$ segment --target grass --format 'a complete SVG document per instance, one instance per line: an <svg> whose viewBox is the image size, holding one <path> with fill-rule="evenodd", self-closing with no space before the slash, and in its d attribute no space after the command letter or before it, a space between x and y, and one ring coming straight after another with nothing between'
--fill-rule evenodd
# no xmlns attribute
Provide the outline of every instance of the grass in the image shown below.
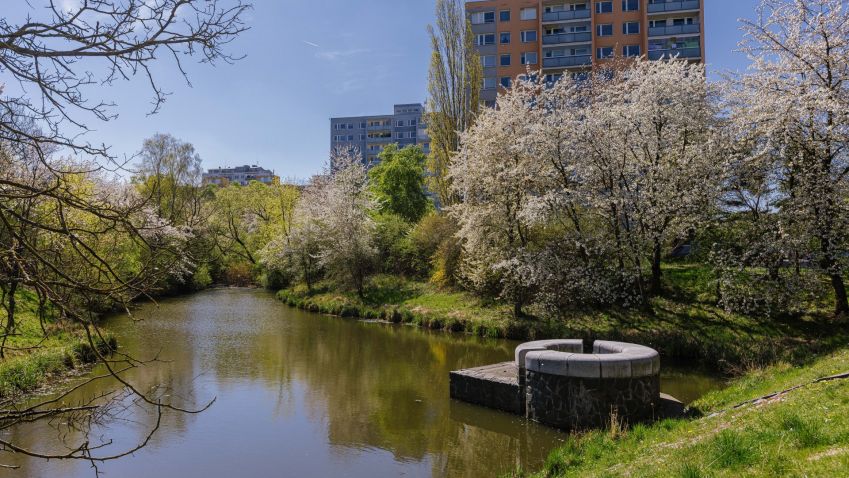
<svg viewBox="0 0 849 478"><path fill-rule="evenodd" d="M836 380L807 385L777 397L737 408L732 408L742 400L748 400L810 382L817 378L849 371L849 349L844 349L819 359L804 367L779 364L746 374L726 389L708 394L694 404L705 416L692 420L667 420L651 425L639 425L623 432L596 431L570 437L564 445L551 453L542 471L529 475L518 473L513 476L546 478L599 476L612 477L677 477L686 478L707 477L844 476L849 466L849 379Z"/></svg>
<svg viewBox="0 0 849 478"><path fill-rule="evenodd" d="M96 355L79 330L71 325L56 320L48 313L44 322L44 332L38 318L38 300L33 292L22 290L16 296L18 302L15 331L7 340L4 359L0 359L0 400L16 399L25 394L35 391L53 379L64 375L72 370L94 362ZM116 349L117 345L114 337L107 336L105 341L99 341L97 345L102 355ZM5 325L6 319L5 310L0 309L0 322Z"/></svg>
<svg viewBox="0 0 849 478"><path fill-rule="evenodd" d="M441 290L433 285L390 276L377 276L371 280L362 299L352 293L338 290L329 282L322 282L309 293L303 285L280 291L277 296L290 305L312 311L348 317L385 320L484 336L524 340L566 337L582 338L588 342L597 339L620 340L647 344L659 350L664 357L691 361L735 376L750 368L785 361L801 365L814 356L835 350L849 343L849 329L831 321L825 309L814 308L808 315L763 319L728 313L717 307L710 273L706 268L689 264L665 265L664 272L667 289L663 296L654 298L648 306L640 309L572 310L553 317L530 307L531 317L515 320L508 305L486 301L465 292Z"/></svg>

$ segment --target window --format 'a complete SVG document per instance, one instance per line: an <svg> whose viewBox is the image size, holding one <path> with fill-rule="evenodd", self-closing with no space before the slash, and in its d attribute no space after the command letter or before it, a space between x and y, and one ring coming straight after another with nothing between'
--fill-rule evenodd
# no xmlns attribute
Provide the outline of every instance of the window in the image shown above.
<svg viewBox="0 0 849 478"><path fill-rule="evenodd" d="M612 36L613 34L613 24L598 24L597 27L597 36L601 37Z"/></svg>
<svg viewBox="0 0 849 478"><path fill-rule="evenodd" d="M471 14L470 22L473 24L489 24L495 22L495 14L494 10L489 12L476 12Z"/></svg>
<svg viewBox="0 0 849 478"><path fill-rule="evenodd" d="M511 39L511 35L510 32L504 32L500 33L500 43L503 44L509 44Z"/></svg>
<svg viewBox="0 0 849 478"><path fill-rule="evenodd" d="M359 140L362 141L364 141L366 139L366 135L364 134L360 134L359 136Z"/></svg>
<svg viewBox="0 0 849 478"><path fill-rule="evenodd" d="M495 108L496 104L497 103L493 100L485 100L484 103L485 107L490 108Z"/></svg>
<svg viewBox="0 0 849 478"><path fill-rule="evenodd" d="M509 22L510 20L511 14L510 10L503 10L501 11L500 12L500 22Z"/></svg>
<svg viewBox="0 0 849 478"><path fill-rule="evenodd" d="M521 65L536 65L538 62L538 57L537 52L526 52L521 54Z"/></svg>
<svg viewBox="0 0 849 478"><path fill-rule="evenodd" d="M479 34L476 38L476 42L477 46L491 45L495 45L495 34Z"/></svg>
<svg viewBox="0 0 849 478"><path fill-rule="evenodd" d="M366 122L361 122L360 125L360 129L365 129L366 127Z"/></svg>
<svg viewBox="0 0 849 478"><path fill-rule="evenodd" d="M521 20L535 20L537 17L537 9L535 8L522 8L520 12L520 16Z"/></svg>
<svg viewBox="0 0 849 478"><path fill-rule="evenodd" d="M511 55L509 54L503 54L501 55L500 56L500 66L510 66L511 62Z"/></svg>
<svg viewBox="0 0 849 478"><path fill-rule="evenodd" d="M537 31L533 30L528 30L530 31L522 31L521 34L521 39L523 43L528 43L537 41Z"/></svg>
<svg viewBox="0 0 849 478"><path fill-rule="evenodd" d="M509 77L502 77L500 80L500 85L505 88L510 88L511 86L511 78Z"/></svg>
<svg viewBox="0 0 849 478"><path fill-rule="evenodd" d="M622 10L627 12L630 11L638 11L639 9L639 0L622 0Z"/></svg>
<svg viewBox="0 0 849 478"><path fill-rule="evenodd" d="M613 57L614 51L613 47L599 47L601 48L597 48L597 58L600 59L610 58Z"/></svg>
<svg viewBox="0 0 849 478"><path fill-rule="evenodd" d="M404 122L403 120L399 120L396 122L396 126L398 127L402 127L404 126Z"/></svg>
<svg viewBox="0 0 849 478"><path fill-rule="evenodd" d="M640 33L640 26L639 22L624 22L623 25L623 34L627 35L638 34Z"/></svg>
<svg viewBox="0 0 849 478"><path fill-rule="evenodd" d="M628 57L635 57L640 56L641 52L640 51L640 45L628 45L623 47L623 56Z"/></svg>
<svg viewBox="0 0 849 478"><path fill-rule="evenodd" d="M607 13L613 13L613 1L601 1L596 3L596 14Z"/></svg>
<svg viewBox="0 0 849 478"><path fill-rule="evenodd" d="M481 61L482 67L487 68L491 68L496 66L496 59L494 55L484 55L482 56L481 57Z"/></svg>
<svg viewBox="0 0 849 478"><path fill-rule="evenodd" d="M558 81L562 78L562 74L549 74L545 76L545 79L546 83L552 84L557 82Z"/></svg>
<svg viewBox="0 0 849 478"><path fill-rule="evenodd" d="M409 126L415 126L417 125L417 121L416 119L412 119L410 120L409 121Z"/></svg>
<svg viewBox="0 0 849 478"><path fill-rule="evenodd" d="M408 138L411 139L416 139L417 135L418 134L414 131L410 132L408 132Z"/></svg>
<svg viewBox="0 0 849 478"><path fill-rule="evenodd" d="M489 78L484 78L483 85L483 89L495 89L497 84L495 78L487 77Z"/></svg>

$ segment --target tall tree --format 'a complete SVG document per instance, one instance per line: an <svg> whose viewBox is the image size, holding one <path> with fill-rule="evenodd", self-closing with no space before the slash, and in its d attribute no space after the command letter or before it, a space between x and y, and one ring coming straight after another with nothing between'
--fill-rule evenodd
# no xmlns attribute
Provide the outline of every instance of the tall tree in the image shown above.
<svg viewBox="0 0 849 478"><path fill-rule="evenodd" d="M410 146L400 149L394 144L386 147L379 155L380 162L369 171L370 184L377 200L381 202L383 209L400 216L410 223L416 223L427 211L430 206L430 202L425 189L425 163L426 157L418 146Z"/></svg>
<svg viewBox="0 0 849 478"><path fill-rule="evenodd" d="M849 8L844 0L762 0L757 20L743 20L744 39L740 45L752 61L750 72L736 79L729 92L732 102L732 119L738 126L738 138L746 143L739 159L776 180L778 187L777 205L778 218L803 233L812 246L801 252L811 257L833 289L835 314L849 315L849 301L844 278L847 268L846 252L849 243L849 106Z"/></svg>
<svg viewBox="0 0 849 478"><path fill-rule="evenodd" d="M447 206L455 203L457 199L450 186L449 169L454 156L459 149L460 144L459 135L473 124L480 108L480 94L483 78L481 62L476 50L470 22L466 18L463 2L459 0L436 0L436 28L429 26L428 31L431 39L432 53L429 73L427 126L428 134L431 140L431 150L428 166L430 171L429 184L430 190L437 194L442 205Z"/></svg>
<svg viewBox="0 0 849 478"><path fill-rule="evenodd" d="M154 76L162 57L175 61L177 70L185 76L184 62L194 58L206 63L235 60L223 48L246 28L242 20L249 7L238 0L88 0L71 3L43 0L39 9L30 0L26 19L0 18L0 75L21 88L0 93L0 229L0 272L7 283L15 280L49 299L61 317L80 326L104 367L141 402L152 407L160 418L165 408L188 411L173 402L167 403L135 388L120 372L122 367L132 368L144 363L128 356L123 360L108 360L96 350L96 311L105 307L128 306L129 300L152 292L165 275L185 272L181 249L187 233L155 215L148 199L106 173L108 168L120 168L106 145L93 145L85 140L89 121L107 121L116 117L114 104L97 96L99 86L141 76L152 90L154 113L167 97ZM90 430L100 414L87 403L80 406L53 407L60 398L2 410L1 430L21 420L50 420ZM6 450L41 458L82 459L94 464L129 454L150 441L150 434L137 447L125 453L110 454L85 437L78 444L62 443L64 451L53 453L27 449L9 437L0 438L0 445ZM69 151L83 158L57 158L57 150Z"/></svg>

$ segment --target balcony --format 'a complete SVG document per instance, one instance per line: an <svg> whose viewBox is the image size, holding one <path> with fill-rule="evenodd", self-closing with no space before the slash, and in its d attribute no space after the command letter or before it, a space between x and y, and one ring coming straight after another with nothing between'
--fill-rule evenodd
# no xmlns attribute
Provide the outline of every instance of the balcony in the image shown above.
<svg viewBox="0 0 849 478"><path fill-rule="evenodd" d="M690 24L688 25L660 26L649 28L648 37L668 36L677 36L691 34L700 34L700 24Z"/></svg>
<svg viewBox="0 0 849 478"><path fill-rule="evenodd" d="M673 12L697 10L700 10L700 0L684 0L682 1L663 1L651 3L648 4L648 14Z"/></svg>
<svg viewBox="0 0 849 478"><path fill-rule="evenodd" d="M701 49L697 47L695 48L669 49L663 50L652 50L648 52L648 58L651 60L670 59L675 57L682 58L695 58L693 59L701 58Z"/></svg>
<svg viewBox="0 0 849 478"><path fill-rule="evenodd" d="M587 66L592 66L592 55L582 55L580 56L567 56L561 57L543 58L543 68L563 68Z"/></svg>
<svg viewBox="0 0 849 478"><path fill-rule="evenodd" d="M543 13L542 20L543 23L550 23L577 20L585 20L590 18L591 14L589 9L585 10L564 11Z"/></svg>
<svg viewBox="0 0 849 478"><path fill-rule="evenodd" d="M572 43L587 43L592 41L592 36L590 32L580 32L578 33L568 33L548 35L543 35L543 45L565 44Z"/></svg>

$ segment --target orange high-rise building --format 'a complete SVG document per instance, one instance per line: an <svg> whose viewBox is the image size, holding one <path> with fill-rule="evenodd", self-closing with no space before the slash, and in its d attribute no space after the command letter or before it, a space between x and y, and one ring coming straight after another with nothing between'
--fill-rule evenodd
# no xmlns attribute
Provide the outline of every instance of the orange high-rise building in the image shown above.
<svg viewBox="0 0 849 478"><path fill-rule="evenodd" d="M484 69L483 101L493 105L499 89L509 87L516 78L527 70L540 71L552 82L565 74L581 75L614 57L645 57L654 60L675 56L693 61L704 61L704 0L468 0L466 8Z"/></svg>

